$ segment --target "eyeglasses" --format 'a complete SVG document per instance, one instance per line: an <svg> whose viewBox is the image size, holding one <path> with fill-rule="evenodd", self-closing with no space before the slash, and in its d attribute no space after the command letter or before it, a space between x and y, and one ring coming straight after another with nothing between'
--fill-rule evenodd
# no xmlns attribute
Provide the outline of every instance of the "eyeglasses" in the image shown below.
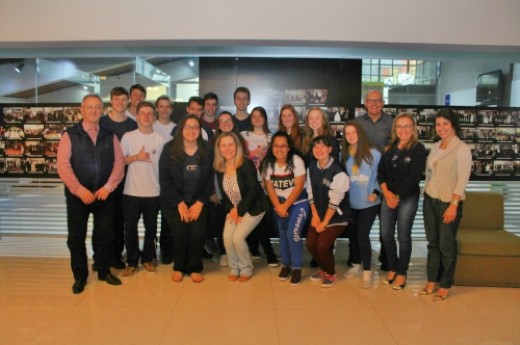
<svg viewBox="0 0 520 345"><path fill-rule="evenodd" d="M408 129L406 130L413 128L413 126L408 124L409 125L398 125L397 124L396 129Z"/></svg>
<svg viewBox="0 0 520 345"><path fill-rule="evenodd" d="M196 131L200 130L200 126L193 126L185 125L183 129L189 131Z"/></svg>
<svg viewBox="0 0 520 345"><path fill-rule="evenodd" d="M384 100L380 99L366 99L365 102L369 104L381 103Z"/></svg>
<svg viewBox="0 0 520 345"><path fill-rule="evenodd" d="M283 145L284 144L280 145L273 145L273 148L276 149L286 149L290 146L286 145Z"/></svg>
<svg viewBox="0 0 520 345"><path fill-rule="evenodd" d="M93 109L97 110L101 110L103 107L99 105L93 106L95 105L88 105L84 107L88 110L93 110Z"/></svg>
<svg viewBox="0 0 520 345"><path fill-rule="evenodd" d="M232 123L232 120L228 119L229 120L219 120L219 123L222 124L227 124Z"/></svg>

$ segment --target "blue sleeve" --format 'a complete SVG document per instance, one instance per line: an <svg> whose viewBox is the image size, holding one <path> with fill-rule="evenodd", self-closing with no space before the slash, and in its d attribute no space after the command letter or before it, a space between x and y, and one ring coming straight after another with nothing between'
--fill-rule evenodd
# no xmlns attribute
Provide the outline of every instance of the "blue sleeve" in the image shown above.
<svg viewBox="0 0 520 345"><path fill-rule="evenodd" d="M373 161L370 168L370 176L368 188L368 194L370 194L375 190L381 192L381 191L377 178L378 167L381 159L381 153L377 150L372 149L371 152L373 157Z"/></svg>

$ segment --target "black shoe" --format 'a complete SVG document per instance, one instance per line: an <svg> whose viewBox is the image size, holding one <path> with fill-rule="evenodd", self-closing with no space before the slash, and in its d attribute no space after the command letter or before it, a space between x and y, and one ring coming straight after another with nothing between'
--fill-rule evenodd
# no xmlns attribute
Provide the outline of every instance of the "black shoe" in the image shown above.
<svg viewBox="0 0 520 345"><path fill-rule="evenodd" d="M261 259L261 255L258 249L259 248L251 248L250 246L250 253L253 260L259 260Z"/></svg>
<svg viewBox="0 0 520 345"><path fill-rule="evenodd" d="M121 280L109 272L109 273L105 274L107 275L103 277L98 276L98 279L101 281L106 281L108 284L113 285L120 285L122 284Z"/></svg>
<svg viewBox="0 0 520 345"><path fill-rule="evenodd" d="M279 265L278 259L276 255L274 254L270 254L268 255L267 256L267 262L269 267L278 267Z"/></svg>
<svg viewBox="0 0 520 345"><path fill-rule="evenodd" d="M75 281L75 282L73 285L72 290L73 294L79 294L83 292L86 284L84 281L77 280L79 281Z"/></svg>
<svg viewBox="0 0 520 345"><path fill-rule="evenodd" d="M121 270L126 268L126 264L121 260L116 260L111 264L111 268L112 267L116 269Z"/></svg>
<svg viewBox="0 0 520 345"><path fill-rule="evenodd" d="M310 267L315 268L319 267L320 266L318 262L316 260L312 259L311 258L310 264L309 262Z"/></svg>
<svg viewBox="0 0 520 345"><path fill-rule="evenodd" d="M280 281L286 281L288 280L291 273L291 271L290 267L284 266L282 266L281 270L278 276Z"/></svg>
<svg viewBox="0 0 520 345"><path fill-rule="evenodd" d="M167 257L163 257L162 260L162 264L167 265L169 265L173 263L173 258Z"/></svg>
<svg viewBox="0 0 520 345"><path fill-rule="evenodd" d="M291 283L291 286L296 286L300 284L301 282L301 269L293 269L292 271L290 283Z"/></svg>
<svg viewBox="0 0 520 345"><path fill-rule="evenodd" d="M211 252L207 250L206 246L203 250L202 257L205 259L213 259L213 256Z"/></svg>

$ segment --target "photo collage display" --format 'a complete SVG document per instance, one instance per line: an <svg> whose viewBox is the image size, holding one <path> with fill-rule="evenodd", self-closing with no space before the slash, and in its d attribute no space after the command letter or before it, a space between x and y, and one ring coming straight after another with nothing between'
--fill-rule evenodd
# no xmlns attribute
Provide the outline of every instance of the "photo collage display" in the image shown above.
<svg viewBox="0 0 520 345"><path fill-rule="evenodd" d="M458 114L462 132L462 139L470 146L472 154L472 179L479 180L508 180L520 178L520 108L485 108L449 107ZM438 110L446 107L417 107L401 108L387 107L383 110L394 118L398 113L406 112L412 114L417 122L419 137L428 150L437 139L434 120ZM365 108L359 106L355 111L355 117L366 114Z"/></svg>
<svg viewBox="0 0 520 345"><path fill-rule="evenodd" d="M0 175L7 176L31 175L35 176L48 175L57 175L57 152L62 133L81 119L80 108L71 106L32 106L28 107L16 106L2 106L0 116Z"/></svg>
<svg viewBox="0 0 520 345"><path fill-rule="evenodd" d="M63 132L82 118L79 106L13 106L5 105L0 107L0 176L21 176L29 175L38 176L57 176L56 160L59 141ZM473 158L472 179L487 180L503 180L518 179L520 175L520 108L449 107L459 114L459 118L462 129L462 139L470 146ZM327 103L328 89L287 89L279 101L293 104L298 113L302 127L307 111L316 105L325 111L334 134L339 141L343 140L343 128L346 121L366 114L366 109L361 105L349 109L346 105L332 106ZM383 110L393 117L402 112L411 113L417 121L419 138L428 149L437 139L434 121L435 115L441 107L419 107L413 106L401 107L389 105ZM266 107L268 114L270 131L276 132L278 124L279 106Z"/></svg>

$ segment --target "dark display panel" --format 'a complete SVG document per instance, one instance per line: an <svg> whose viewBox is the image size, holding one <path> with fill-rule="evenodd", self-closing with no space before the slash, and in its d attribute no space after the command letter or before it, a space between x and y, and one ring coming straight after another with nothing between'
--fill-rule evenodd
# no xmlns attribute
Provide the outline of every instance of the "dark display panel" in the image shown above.
<svg viewBox="0 0 520 345"><path fill-rule="evenodd" d="M476 102L480 103L483 105L498 105L500 101L502 93L503 81L503 75L501 70L497 70L492 72L481 74L477 77L476 94Z"/></svg>
<svg viewBox="0 0 520 345"><path fill-rule="evenodd" d="M273 130L277 127L279 111L282 105L288 103L294 105L302 121L308 109L313 106L318 106L330 109L332 120L344 121L348 115L347 105L357 104L361 98L361 77L362 59L322 59L266 58L199 58L200 95L210 92L216 92L219 97L220 111L226 110L234 113L233 93L238 86L246 86L251 92L251 103L249 110L256 106L262 106L267 110L269 127Z"/></svg>
<svg viewBox="0 0 520 345"><path fill-rule="evenodd" d="M80 109L78 105L49 104L39 105L0 105L0 177L39 176L57 176L56 165L57 152L62 133L81 119ZM458 113L462 129L462 138L470 147L473 155L472 180L520 180L520 108L470 107L449 107ZM437 111L444 107L430 106L417 106L387 105L383 110L393 117L402 112L412 113L417 121L420 139L428 148L437 140L434 118ZM323 105L318 105L326 112L332 128L339 141L343 140L343 129L345 121L367 113L365 108L357 102L351 107L345 101L336 104L326 101ZM303 97L304 93L294 93L290 97ZM273 113L276 125L279 109ZM294 106L300 106L297 101Z"/></svg>

